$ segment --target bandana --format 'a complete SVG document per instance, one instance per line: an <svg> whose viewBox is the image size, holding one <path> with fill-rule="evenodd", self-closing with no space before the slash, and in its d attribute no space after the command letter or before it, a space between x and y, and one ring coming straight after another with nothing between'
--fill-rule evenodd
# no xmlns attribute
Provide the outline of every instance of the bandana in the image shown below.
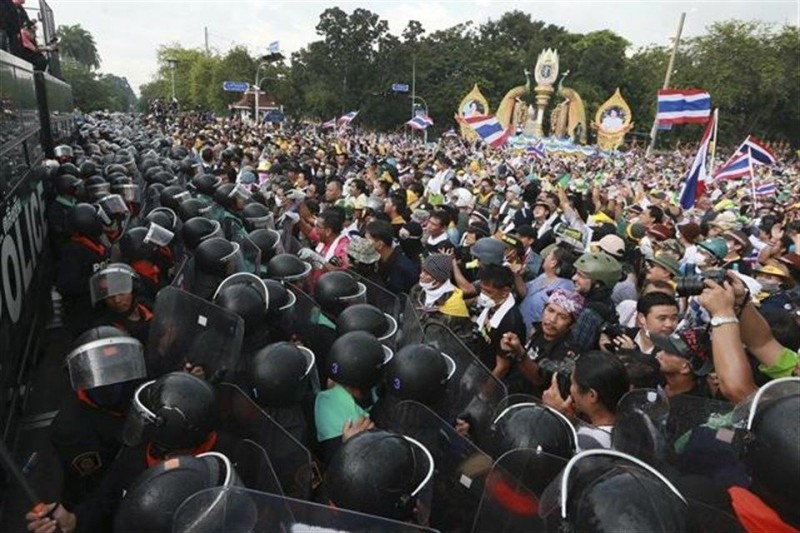
<svg viewBox="0 0 800 533"><path fill-rule="evenodd" d="M573 291L569 291L562 289L556 289L550 293L547 303L561 307L575 319L578 317L584 308L586 303L584 297Z"/></svg>

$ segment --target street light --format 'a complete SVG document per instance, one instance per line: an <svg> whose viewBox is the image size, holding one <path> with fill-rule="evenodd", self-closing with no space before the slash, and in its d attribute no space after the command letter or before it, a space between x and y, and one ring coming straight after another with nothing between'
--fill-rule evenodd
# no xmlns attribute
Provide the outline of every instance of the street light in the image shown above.
<svg viewBox="0 0 800 533"><path fill-rule="evenodd" d="M284 78L285 76L279 73L274 77L260 78L260 71L261 67L270 63L269 61L264 61L258 64L255 76L255 84L251 87L254 92L255 104L254 108L255 110L255 119L258 124L259 120L259 116L260 108L259 110L260 90L260 82L266 80L279 80Z"/></svg>
<svg viewBox="0 0 800 533"><path fill-rule="evenodd" d="M176 58L170 57L165 60L169 64L171 71L171 78L172 98L173 102L176 101L175 78L175 68L178 62Z"/></svg>

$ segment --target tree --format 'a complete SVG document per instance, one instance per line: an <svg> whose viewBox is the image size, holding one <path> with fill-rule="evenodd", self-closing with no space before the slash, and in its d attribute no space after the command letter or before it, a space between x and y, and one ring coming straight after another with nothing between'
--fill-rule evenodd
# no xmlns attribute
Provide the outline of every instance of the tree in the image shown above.
<svg viewBox="0 0 800 533"><path fill-rule="evenodd" d="M71 59L91 69L95 69L99 68L101 62L93 36L79 24L66 26L64 25L59 26L56 33L59 41L59 50L62 57Z"/></svg>

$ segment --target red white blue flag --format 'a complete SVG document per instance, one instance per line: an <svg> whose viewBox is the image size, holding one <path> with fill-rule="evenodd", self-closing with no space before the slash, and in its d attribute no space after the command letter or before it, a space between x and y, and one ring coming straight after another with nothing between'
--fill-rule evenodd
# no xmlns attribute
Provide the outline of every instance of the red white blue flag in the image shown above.
<svg viewBox="0 0 800 533"><path fill-rule="evenodd" d="M754 163L768 166L772 166L776 164L776 158L773 152L762 142L751 135L749 135L738 149L737 154L749 153Z"/></svg>
<svg viewBox="0 0 800 533"><path fill-rule="evenodd" d="M424 130L433 125L434 121L428 115L422 114L423 115L418 115L406 122L406 126L407 125L416 130Z"/></svg>
<svg viewBox="0 0 800 533"><path fill-rule="evenodd" d="M481 138L484 142L495 148L499 148L506 144L511 132L511 128L505 129L493 115L476 115L475 116L465 117L462 120L472 128Z"/></svg>
<svg viewBox="0 0 800 533"><path fill-rule="evenodd" d="M336 127L336 118L334 118L322 124L321 127L323 129L331 129Z"/></svg>
<svg viewBox="0 0 800 533"><path fill-rule="evenodd" d="M722 166L718 168L714 175L714 179L724 179L731 180L740 179L751 175L751 158L749 153L742 154L736 154Z"/></svg>
<svg viewBox="0 0 800 533"><path fill-rule="evenodd" d="M714 130L715 120L713 114L708 122L703 135L701 139L699 148L683 187L680 197L680 204L683 209L688 209L694 206L696 199L700 197L705 191L706 173L706 164L710 141Z"/></svg>
<svg viewBox="0 0 800 533"><path fill-rule="evenodd" d="M709 120L712 111L710 94L706 90L690 89L682 90L662 89L657 92L657 114L656 118L659 125L693 123L704 123Z"/></svg>

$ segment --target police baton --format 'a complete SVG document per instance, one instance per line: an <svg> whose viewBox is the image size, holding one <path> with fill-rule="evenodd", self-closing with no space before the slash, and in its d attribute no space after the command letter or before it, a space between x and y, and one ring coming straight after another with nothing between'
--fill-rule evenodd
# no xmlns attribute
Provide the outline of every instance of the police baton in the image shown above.
<svg viewBox="0 0 800 533"><path fill-rule="evenodd" d="M6 470L16 481L32 506L32 512L39 513L43 511L45 507L45 503L39 498L28 480L23 473L15 461L2 438L0 438L0 460ZM45 517L52 519L56 509L58 508L58 502L53 508ZM57 527L57 532L61 529Z"/></svg>

